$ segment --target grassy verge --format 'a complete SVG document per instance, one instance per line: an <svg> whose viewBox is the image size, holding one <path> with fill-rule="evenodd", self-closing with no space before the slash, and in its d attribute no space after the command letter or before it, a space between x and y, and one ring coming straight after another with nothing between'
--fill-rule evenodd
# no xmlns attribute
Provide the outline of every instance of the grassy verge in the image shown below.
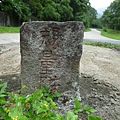
<svg viewBox="0 0 120 120"><path fill-rule="evenodd" d="M20 31L20 27L8 27L0 26L0 33L19 33Z"/></svg>
<svg viewBox="0 0 120 120"><path fill-rule="evenodd" d="M91 31L90 28L86 28L84 31L84 32L88 32Z"/></svg>
<svg viewBox="0 0 120 120"><path fill-rule="evenodd" d="M89 41L91 42L87 41L84 41L83 44L85 45L89 45L102 47L109 48L114 49L112 48L119 50L120 50L120 45L118 44L114 44L108 43L104 42L106 43L100 42L93 42Z"/></svg>
<svg viewBox="0 0 120 120"><path fill-rule="evenodd" d="M109 38L120 40L120 31L108 29L104 29L101 31L101 35L102 35Z"/></svg>

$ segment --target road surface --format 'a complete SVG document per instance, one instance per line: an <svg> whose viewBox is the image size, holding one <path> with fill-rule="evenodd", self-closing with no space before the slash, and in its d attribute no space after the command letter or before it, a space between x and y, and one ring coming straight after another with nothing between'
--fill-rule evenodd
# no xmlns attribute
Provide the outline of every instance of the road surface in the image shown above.
<svg viewBox="0 0 120 120"><path fill-rule="evenodd" d="M103 42L106 42L114 44L120 44L120 40L117 40L105 37L101 35L101 32L95 29L90 29L92 30L88 32L84 32L84 40L89 41Z"/></svg>
<svg viewBox="0 0 120 120"><path fill-rule="evenodd" d="M87 32L84 33L84 40L91 41L102 42L106 42L116 44L120 44L120 40L111 39L106 37L104 37L100 35L100 31L99 31L95 29L91 29L91 31ZM20 34L18 33L0 33L0 44L16 43L19 43L20 41Z"/></svg>
<svg viewBox="0 0 120 120"><path fill-rule="evenodd" d="M18 33L0 33L0 44L4 44L13 43L19 43L20 41L20 34Z"/></svg>

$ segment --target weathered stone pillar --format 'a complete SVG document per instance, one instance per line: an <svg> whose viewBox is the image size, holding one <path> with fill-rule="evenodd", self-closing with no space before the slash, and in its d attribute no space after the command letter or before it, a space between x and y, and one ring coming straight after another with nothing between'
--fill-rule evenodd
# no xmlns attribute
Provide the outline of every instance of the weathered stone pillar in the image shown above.
<svg viewBox="0 0 120 120"><path fill-rule="evenodd" d="M40 88L41 84L43 84L51 88L52 88L53 91L57 91L63 93L67 91L72 91L73 95L75 95L77 90L79 94L79 89L74 87L78 86L77 85L79 81L79 63L82 52L83 31L84 25L83 27L83 23L79 22L66 22L40 21L42 22L37 21L35 22L31 22L25 23L21 26L20 35L21 58L21 76L22 84L28 86L28 89L24 90L24 93L27 94L32 93L35 89L36 88Z"/></svg>

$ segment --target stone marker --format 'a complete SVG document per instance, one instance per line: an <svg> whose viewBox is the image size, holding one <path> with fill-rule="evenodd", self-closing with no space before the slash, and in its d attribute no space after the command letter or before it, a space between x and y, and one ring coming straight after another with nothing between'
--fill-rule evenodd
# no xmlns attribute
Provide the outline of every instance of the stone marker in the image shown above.
<svg viewBox="0 0 120 120"><path fill-rule="evenodd" d="M83 23L79 22L69 21L71 22L64 22L44 21L32 21L34 22L29 22L25 23L21 26L20 35L21 60L21 76L22 84L27 86L29 88L23 91L26 94L32 93L36 88L41 88L42 83L43 84L49 87L54 91L56 91L60 92L69 96L68 94L73 94L73 97L80 97L80 93L78 85L79 79L79 63L82 52L83 30L84 28Z"/></svg>

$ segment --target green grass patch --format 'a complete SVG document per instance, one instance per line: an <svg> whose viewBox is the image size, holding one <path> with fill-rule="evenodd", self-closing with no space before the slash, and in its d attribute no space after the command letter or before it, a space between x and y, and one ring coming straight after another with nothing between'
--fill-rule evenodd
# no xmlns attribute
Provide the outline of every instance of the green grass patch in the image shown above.
<svg viewBox="0 0 120 120"><path fill-rule="evenodd" d="M0 26L0 33L19 33L20 31L20 27L10 27Z"/></svg>
<svg viewBox="0 0 120 120"><path fill-rule="evenodd" d="M101 42L96 42L88 41L84 41L83 44L85 45L89 45L102 47L114 49L120 50L120 45L118 44L114 44L103 42L105 43Z"/></svg>
<svg viewBox="0 0 120 120"><path fill-rule="evenodd" d="M101 31L101 35L105 36L106 37L118 40L120 40L120 31L116 30L108 29L104 29Z"/></svg>
<svg viewBox="0 0 120 120"><path fill-rule="evenodd" d="M84 31L84 32L88 32L91 31L90 28L86 28Z"/></svg>

